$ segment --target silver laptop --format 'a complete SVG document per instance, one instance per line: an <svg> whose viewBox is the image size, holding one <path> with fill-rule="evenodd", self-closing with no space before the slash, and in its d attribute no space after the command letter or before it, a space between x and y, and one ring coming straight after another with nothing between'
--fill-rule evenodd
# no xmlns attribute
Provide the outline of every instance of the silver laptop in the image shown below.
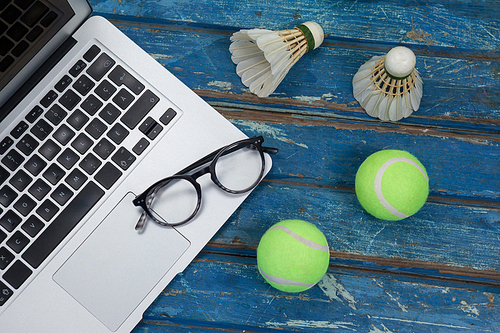
<svg viewBox="0 0 500 333"><path fill-rule="evenodd" d="M0 6L0 332L130 332L141 319L143 313L170 281L188 265L248 195L248 191L223 191L217 179L213 180L202 163L186 168L202 158L223 147L248 138L106 20L100 17L90 17L91 9L85 0L1 0ZM163 226L157 214L167 200L162 196L153 199L159 207L150 205L155 194L168 192L174 200L174 212L190 204L178 199L186 193L164 191L163 185L176 183L171 180L158 183L142 202L139 195L163 178L173 176L181 178L188 171L194 172L203 194L194 205L198 211L180 224ZM257 181L270 169L270 155L263 154L264 167ZM221 159L236 152L235 147L216 155ZM146 223L141 231L135 230L140 220ZM231 172L230 168L216 172Z"/></svg>

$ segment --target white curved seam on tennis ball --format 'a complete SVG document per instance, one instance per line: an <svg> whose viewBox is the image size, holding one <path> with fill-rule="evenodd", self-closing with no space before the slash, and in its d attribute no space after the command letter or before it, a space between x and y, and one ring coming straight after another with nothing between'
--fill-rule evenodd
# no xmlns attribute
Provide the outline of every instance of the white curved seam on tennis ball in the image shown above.
<svg viewBox="0 0 500 333"><path fill-rule="evenodd" d="M322 251L329 253L329 250L328 245L322 245L294 233L293 231L283 226L274 226L269 229L269 230L278 229L283 231L298 241L312 249Z"/></svg>
<svg viewBox="0 0 500 333"><path fill-rule="evenodd" d="M290 285L308 287L312 287L317 283L308 283L291 280L290 280L275 276L272 276L268 274L261 269L260 265L258 265L258 268L261 273L267 280L277 284L284 285Z"/></svg>
<svg viewBox="0 0 500 333"><path fill-rule="evenodd" d="M428 184L428 177L424 171L417 163L410 159L402 157L397 157L387 160L378 171L375 178L374 185L374 189L378 199L383 206L391 213L396 216L406 218L410 216L399 211L395 208L387 201L383 195L382 190L382 181L383 175L388 168L393 164L398 162L402 162L409 163L417 168L422 174L425 178Z"/></svg>

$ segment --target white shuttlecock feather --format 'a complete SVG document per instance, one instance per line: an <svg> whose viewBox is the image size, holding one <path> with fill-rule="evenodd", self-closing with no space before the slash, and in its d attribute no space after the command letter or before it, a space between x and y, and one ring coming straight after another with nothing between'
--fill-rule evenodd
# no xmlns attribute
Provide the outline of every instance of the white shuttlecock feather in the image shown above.
<svg viewBox="0 0 500 333"><path fill-rule="evenodd" d="M324 36L324 32L320 25L314 22L306 22L290 30L276 31L261 29L241 30L233 34L231 40L230 51L232 55L231 59L237 65L236 72L241 78L243 84L249 88L251 92L261 97L267 97L274 91L284 78L290 69L304 54L310 50L316 49L323 42Z"/></svg>
<svg viewBox="0 0 500 333"><path fill-rule="evenodd" d="M414 53L406 47L399 46L392 49L384 56L375 56L361 66L353 79L353 93L355 98L369 115L385 121L387 120L396 121L409 116L419 108L423 90L423 82L415 66L416 60Z"/></svg>

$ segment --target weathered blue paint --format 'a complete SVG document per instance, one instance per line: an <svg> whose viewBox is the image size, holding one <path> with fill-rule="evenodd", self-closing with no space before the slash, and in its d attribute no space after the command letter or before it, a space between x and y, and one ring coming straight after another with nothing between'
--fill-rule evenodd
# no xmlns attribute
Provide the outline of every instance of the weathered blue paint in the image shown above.
<svg viewBox="0 0 500 333"><path fill-rule="evenodd" d="M269 175L236 212L191 265L171 283L151 306L134 332L298 332L500 332L500 24L497 0L432 0L423 2L392 0L289 1L177 0L144 1L130 0L91 0L95 14L105 16L153 57L228 118L247 135L263 134L267 145L279 148ZM322 46L299 61L270 98L256 98L242 85L228 51L230 35L241 28L261 27L278 31L309 20L317 21L325 29L326 37ZM286 294L273 289L260 277L256 268L255 251L261 236L269 226L285 218L300 218L314 223L326 234L331 250L330 270L319 285L301 294ZM430 197L425 206L414 216L399 222L380 221L367 214L357 202L354 191L354 179L357 168L368 155L382 149L402 149L413 153L427 169L430 179ZM382 54L396 45L410 46L417 55L417 67L424 80L424 94L420 109L410 117L395 123L384 123L366 115L352 95L352 78L359 67L372 56Z"/></svg>

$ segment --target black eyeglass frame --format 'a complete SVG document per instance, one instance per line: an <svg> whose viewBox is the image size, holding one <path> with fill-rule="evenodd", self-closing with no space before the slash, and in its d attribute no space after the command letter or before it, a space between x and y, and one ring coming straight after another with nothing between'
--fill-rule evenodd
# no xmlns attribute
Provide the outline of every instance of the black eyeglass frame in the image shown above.
<svg viewBox="0 0 500 333"><path fill-rule="evenodd" d="M201 186L196 180L205 174L210 173L212 181L220 188L226 192L233 194L240 194L245 193L255 188L262 179L265 169L265 161L264 152L273 155L277 153L279 149L268 147L263 147L264 138L261 136L256 136L251 138L240 140L219 149L209 154L180 171L174 175L167 177L156 182L133 200L134 205L142 208L147 215L155 222L163 226L178 226L186 223L195 217L201 206L202 195ZM154 197L154 192L159 190L169 182L176 179L181 179L190 182L196 190L197 194L197 204L192 214L182 221L173 223L167 223L156 218L149 207ZM244 190L233 190L226 187L219 181L216 174L215 167L219 158L223 156L248 146L252 145L256 147L261 157L262 165L259 176L255 182ZM139 222L135 228L139 230L143 228L144 223ZM199 170L192 174L187 174L209 163L210 163L209 165ZM148 198L152 198L149 202L148 203Z"/></svg>

